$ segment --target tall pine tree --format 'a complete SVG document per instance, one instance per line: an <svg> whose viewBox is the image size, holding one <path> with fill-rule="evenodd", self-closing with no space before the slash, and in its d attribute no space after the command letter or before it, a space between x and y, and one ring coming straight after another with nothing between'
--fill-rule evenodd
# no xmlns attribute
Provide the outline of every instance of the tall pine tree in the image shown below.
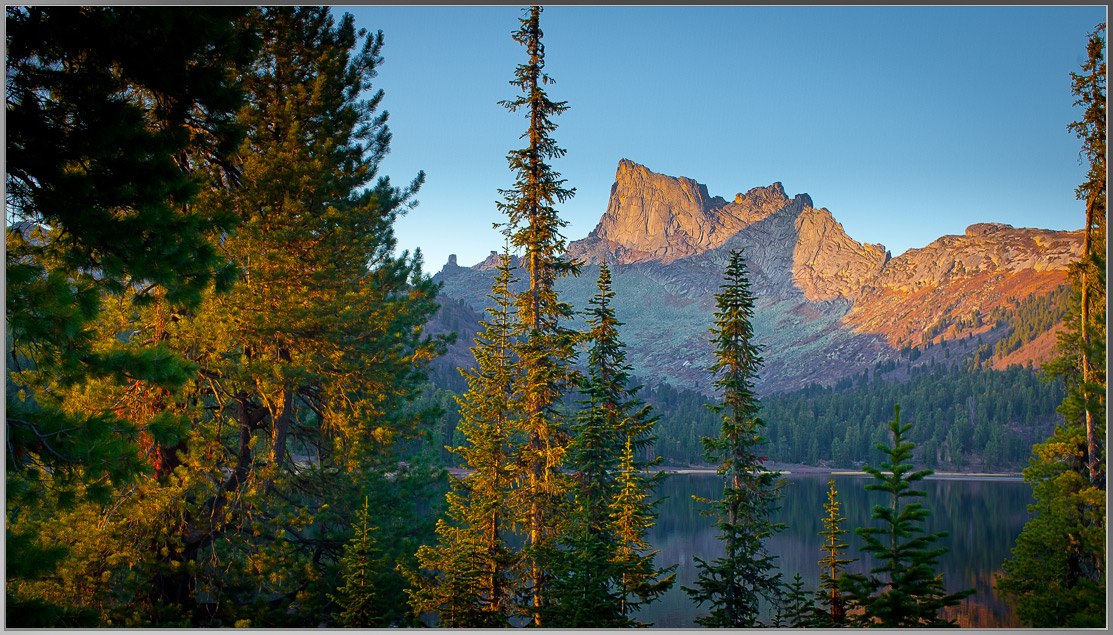
<svg viewBox="0 0 1113 635"><path fill-rule="evenodd" d="M511 112L522 112L529 123L521 138L529 141L526 147L511 151L506 158L516 178L513 188L499 191L505 200L497 205L505 213L512 246L522 252L522 261L530 286L518 296L518 315L524 331L518 354L523 375L520 391L522 414L519 422L528 442L522 457L528 471L521 500L527 505L525 525L535 626L542 626L540 614L548 582L544 559L553 547L553 528L559 525L562 500L568 487L560 470L568 435L559 406L564 395L575 385L574 361L576 334L562 323L573 316L572 307L558 299L554 283L563 276L578 274L579 265L563 258L566 242L560 230L567 224L559 217L554 205L565 201L575 194L547 162L565 155L550 136L557 126L551 118L567 110L567 103L550 101L543 87L553 81L543 70L545 52L539 20L543 8L534 6L527 10L512 38L526 48L528 61L517 66L512 83L521 93L516 99L499 102Z"/></svg>
<svg viewBox="0 0 1113 635"><path fill-rule="evenodd" d="M713 408L723 416L719 437L703 439L706 459L720 466L717 472L726 478L722 499L711 502L710 514L715 514L726 554L710 563L695 557L698 574L695 588L684 588L699 605L710 604L710 614L696 619L702 625L712 627L758 627L761 600L777 600L781 586L781 574L763 542L784 528L782 524L772 522L771 516L779 507L779 474L764 468L758 448L765 442L760 433L764 423L759 416L760 403L754 391L754 383L762 363L759 346L754 340L753 325L754 301L742 252L732 250L716 302L715 325L711 330L717 359L709 370L716 378L714 385L720 392L720 403Z"/></svg>
<svg viewBox="0 0 1113 635"><path fill-rule="evenodd" d="M876 480L864 487L868 490L884 492L890 496L891 506L875 505L870 518L881 521L881 526L856 528L855 532L866 543L860 550L871 555L878 564L868 574L845 574L839 587L847 593L853 622L858 626L892 628L929 627L947 627L957 625L941 616L942 609L957 604L974 590L947 594L941 574L936 573L938 558L948 550L944 547L931 547L933 543L946 536L946 532L924 534L922 524L930 513L921 503L904 501L925 496L925 492L911 489L914 484L933 472L929 469L913 471L910 461L914 444L904 439L912 425L900 423L898 405L889 426L893 439L891 448L879 443L876 447L889 457L881 466L887 473L868 465L862 468Z"/></svg>
<svg viewBox="0 0 1113 635"><path fill-rule="evenodd" d="M1106 625L1106 376L1106 99L1105 26L1103 22L1090 35L1082 73L1072 73L1075 105L1085 107L1082 119L1068 126L1082 141L1082 152L1091 162L1087 179L1075 192L1086 203L1083 254L1071 270L1073 308L1064 319L1066 327L1059 333L1058 358L1043 366L1048 375L1060 377L1069 391L1059 409L1065 421L1045 443L1036 445L1024 475L1032 487L1035 503L1028 508L1037 515L1027 522L1019 536L1011 559L1005 562L998 589L1016 598L1019 616L1025 624L1036 627L1100 627Z"/></svg>

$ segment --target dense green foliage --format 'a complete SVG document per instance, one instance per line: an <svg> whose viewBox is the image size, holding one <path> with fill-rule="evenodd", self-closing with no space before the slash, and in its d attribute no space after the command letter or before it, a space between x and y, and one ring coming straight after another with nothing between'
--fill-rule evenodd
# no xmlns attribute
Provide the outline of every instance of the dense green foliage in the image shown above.
<svg viewBox="0 0 1113 635"><path fill-rule="evenodd" d="M917 462L933 469L967 471L1021 471L1031 455L1031 445L1048 434L1060 418L1056 410L1065 393L1061 382L1043 380L1037 371L1015 365L1005 370L973 369L957 363L949 367L938 365L913 366L909 381L871 380L864 374L829 387L814 385L797 391L768 395L763 398L763 419L767 422L768 456L772 461L851 468L878 458L874 446L885 438L887 403L905 403L908 421L916 424L912 432ZM706 407L711 400L701 393L660 384L643 388L641 395L657 412L656 443L647 452L661 456L665 465L705 465L699 439L714 433L719 417ZM428 405L448 406L436 425L436 441L431 444L431 452L452 441L458 417L453 414L448 389L429 387Z"/></svg>
<svg viewBox="0 0 1113 635"><path fill-rule="evenodd" d="M1035 455L1025 473L1025 480L1032 485L1035 502L1028 510L1037 514L1025 526L1018 538L1010 559L1003 564L1004 577L998 581L997 588L1002 592L1016 597L1019 616L1023 623L1037 628L1058 627L1086 628L1103 626L1106 620L1105 547L1105 493L1089 483L1085 458L1086 437L1082 426L1062 426L1047 442L1034 447Z"/></svg>
<svg viewBox="0 0 1113 635"><path fill-rule="evenodd" d="M781 588L781 574L764 542L784 527L770 520L778 507L780 475L765 468L758 451L765 442L760 433L765 424L758 415L761 405L753 389L762 361L759 347L753 340L754 297L751 290L746 266L740 251L732 251L716 301L715 325L711 330L717 360L710 369L721 397L712 408L722 418L719 436L704 438L705 456L725 479L722 499L702 501L711 504L706 514L715 517L725 554L709 563L696 556L697 579L694 587L683 587L697 605L709 604L709 614L697 618L697 623L711 627L751 627L760 625L760 600L778 600Z"/></svg>
<svg viewBox="0 0 1113 635"><path fill-rule="evenodd" d="M1026 481L1031 484L1035 503L1028 508L1036 514L1018 536L1012 558L1005 562L997 588L1016 599L1021 620L1032 627L1103 627L1107 624L1106 565L1106 309L1106 104L1105 23L1090 34L1082 73L1072 73L1075 104L1085 108L1082 119L1068 126L1082 141L1082 153L1091 161L1087 179L1077 190L1078 198L1086 202L1084 250L1079 262L1072 266L1071 308L1058 341L1060 357L1044 367L1053 375L1061 377L1069 390L1060 407L1064 422L1047 441L1034 447L1034 455L1024 473Z"/></svg>
<svg viewBox="0 0 1113 635"><path fill-rule="evenodd" d="M137 380L169 391L180 387L190 378L190 364L158 341L125 337L109 346L99 346L96 332L104 295L129 296L136 305L161 296L173 307L196 306L204 289L214 282L227 283L230 271L209 240L212 234L230 227L228 215L191 206L205 172L227 175L226 162L244 135L234 116L243 96L239 78L252 57L257 38L237 25L241 9L203 8L188 13L168 8L112 7L10 7L6 8L6 308L8 356L7 439L7 498L39 502L46 479L66 502L78 494L106 502L113 489L146 470L135 438L151 426L107 410L93 411L70 407L65 394L70 387L89 381L118 385Z"/></svg>
<svg viewBox="0 0 1113 635"><path fill-rule="evenodd" d="M8 508L9 539L57 556L56 546L67 547L50 577L8 580L10 623L28 624L19 607L43 602L94 609L103 626L316 626L354 617L358 602L334 603L353 568L342 564L348 539L361 525L374 524L382 559L373 564L375 622L405 624L402 579L393 565L414 556L433 477L418 464L399 465L395 448L422 428L426 415L408 404L425 379L423 367L444 345L423 335L422 326L434 312L435 286L420 271L420 257L394 254L393 223L422 179L405 189L394 188L376 169L390 142L379 93L364 96L380 62L381 36L356 31L351 15L335 21L327 8L249 10L233 25L263 42L253 65L238 77L248 97L233 122L247 133L243 145L221 165L197 171L192 204L165 192L163 206L183 216L213 259L233 264L235 276L218 285L183 270L182 284L200 295L193 303L182 303L172 288L149 284L144 271L115 288L93 288L99 322L81 335L91 353L110 359L121 341L181 353L188 361L173 382L158 374L52 375L50 390L21 396L34 406L53 398L73 416L83 412L128 443L110 459L124 465L134 456L146 465L149 478L77 481L78 494L106 490L68 507L63 492L75 485L64 469L38 477L46 492L39 504ZM159 223L158 206L134 208L113 199L109 213ZM195 12L180 9L161 16L189 25ZM113 131L113 152L130 147L130 136ZM353 523L364 500L377 517ZM113 48L115 33L95 30L102 46ZM136 19L129 30L144 34L149 24ZM143 231L113 228L130 239ZM202 223L207 218L226 218L224 226ZM154 256L174 262L174 251ZM152 365L164 374L174 364ZM204 55L224 55L208 46Z"/></svg>
<svg viewBox="0 0 1113 635"><path fill-rule="evenodd" d="M925 496L924 492L912 489L914 484L933 472L929 469L913 471L910 461L914 444L905 440L905 434L912 428L911 424L901 424L897 405L889 426L892 436L892 446L879 444L878 449L888 456L880 465L886 472L868 465L862 468L875 479L865 489L885 492L891 496L891 505L874 507L871 517L880 522L880 526L860 527L854 531L865 543L860 550L873 556L877 564L866 574L844 574L839 589L845 592L850 606L849 619L853 625L893 628L956 626L953 622L943 619L939 613L944 607L956 605L973 590L947 594L941 575L936 574L937 559L948 549L931 546L946 533L925 534L923 525L930 512L914 499Z"/></svg>
<svg viewBox="0 0 1113 635"><path fill-rule="evenodd" d="M1068 309L1070 301L1070 285L1062 285L1050 293L1043 295L1034 294L1001 311L1001 320L1009 325L1009 333L996 343L993 350L995 356L999 359L1018 349L1038 336L1048 331L1062 320Z"/></svg>
<svg viewBox="0 0 1113 635"><path fill-rule="evenodd" d="M20 593L18 586L61 574L73 549L66 541L38 540L18 523L69 511L84 501L102 505L153 470L144 458L140 435L159 435L181 423L170 416L140 419L111 408L86 408L73 394L82 388L114 390L138 381L164 391L179 390L191 377L192 365L164 343L139 336L98 340L98 322L106 319L103 297L121 297L132 311L158 295L176 308L196 306L204 289L212 283L227 284L230 271L208 239L232 223L227 216L191 207L206 172L227 175L226 161L242 139L244 130L233 118L243 98L239 78L251 60L258 40L238 24L241 8L200 8L187 14L167 8L113 7L11 7L6 8L6 389L6 539L8 568L7 611L10 626L89 626L101 618L94 604L77 605L56 597Z"/></svg>

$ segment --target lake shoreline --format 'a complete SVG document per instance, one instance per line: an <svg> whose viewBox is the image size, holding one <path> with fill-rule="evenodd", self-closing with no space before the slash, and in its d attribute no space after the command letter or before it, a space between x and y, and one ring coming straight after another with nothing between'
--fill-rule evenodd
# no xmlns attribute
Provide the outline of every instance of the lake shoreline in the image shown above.
<svg viewBox="0 0 1113 635"><path fill-rule="evenodd" d="M812 476L826 474L832 476L869 476L866 472L859 469L849 468L839 468L789 463L766 464L767 469L778 471L787 476ZM935 472L925 478L935 480L1023 480L1023 475L1018 472L995 473L975 472L970 473L960 472ZM716 473L717 469L710 466L686 466L660 465L654 470L668 474L683 474L712 475ZM472 470L457 468L445 468L447 472L455 476L460 476L471 474Z"/></svg>
<svg viewBox="0 0 1113 635"><path fill-rule="evenodd" d="M854 468L840 468L788 463L773 463L764 465L768 469L778 471L786 475L814 475L827 474L833 476L868 476L867 472ZM926 478L931 479L994 480L1022 480L1022 473L1016 472L997 473L975 472L936 472ZM709 466L683 466L663 465L658 466L657 470L671 474L716 474L716 468Z"/></svg>

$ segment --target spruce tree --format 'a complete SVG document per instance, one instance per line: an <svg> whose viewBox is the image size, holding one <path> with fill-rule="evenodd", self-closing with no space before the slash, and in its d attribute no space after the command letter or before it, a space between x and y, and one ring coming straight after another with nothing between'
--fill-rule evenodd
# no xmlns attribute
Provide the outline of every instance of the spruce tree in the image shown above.
<svg viewBox="0 0 1113 635"><path fill-rule="evenodd" d="M837 494L833 478L829 482L828 501L824 506L826 514L823 520L824 529L818 533L825 538L820 550L827 554L818 562L821 568L819 602L826 607L826 622L835 625L843 624L847 616L845 602L839 587L845 565L855 562L856 559L843 558L848 547L840 536L849 532L839 526L846 519L840 515L840 504L836 499Z"/></svg>
<svg viewBox="0 0 1113 635"><path fill-rule="evenodd" d="M447 499L447 517L437 525L438 544L421 547L417 555L418 563L428 573L409 572L414 588L409 592L414 613L437 612L441 627L504 627L521 614L518 609L521 593L518 567L519 555L507 541L522 505L514 501L514 480L523 477L518 466L520 450L514 417L517 411L516 392L519 376L514 350L518 330L512 286L517 281L512 272L508 249L502 257L489 298L493 304L472 349L478 365L473 369L461 369L470 389L459 400L461 419L456 430L465 436L465 445L451 449L463 458L463 467L472 473L453 480Z"/></svg>
<svg viewBox="0 0 1113 635"><path fill-rule="evenodd" d="M881 526L856 528L855 532L865 543L860 550L871 555L878 564L866 574L844 574L839 588L847 593L851 619L857 626L893 628L956 626L955 622L941 617L942 608L956 605L965 597L973 593L973 589L947 594L941 574L936 573L938 558L948 550L944 547L932 547L933 543L946 536L946 532L925 535L922 524L930 513L921 503L904 500L925 497L925 492L911 489L916 482L933 473L930 469L913 471L910 462L915 445L904 438L912 426L899 422L899 405L889 426L893 439L891 448L879 443L876 447L890 458L880 466L888 472L867 465L862 468L876 480L865 486L866 490L884 492L890 496L891 506L875 505L870 518L881 521Z"/></svg>
<svg viewBox="0 0 1113 635"><path fill-rule="evenodd" d="M1091 161L1087 179L1076 191L1078 198L1086 202L1083 255L1071 268L1072 307L1064 319L1065 328L1059 333L1058 351L1060 356L1042 367L1049 376L1061 378L1069 392L1058 409L1064 421L1045 443L1036 445L1023 476L1033 489L1034 504L1028 508L1037 515L1028 521L1018 537L1012 558L1006 561L997 588L1016 599L1021 622L1034 627L1100 627L1106 625L1106 467L1105 462L1106 412L1105 366L1106 362L1106 189L1105 26L1103 22L1090 35L1082 73L1072 73L1075 105L1086 107L1082 119L1068 126L1082 141L1082 153Z"/></svg>
<svg viewBox="0 0 1113 635"><path fill-rule="evenodd" d="M754 340L753 325L754 303L745 263L740 251L732 250L716 302L715 325L711 330L717 359L709 370L716 378L714 385L720 392L720 403L712 408L723 416L719 437L703 439L706 459L719 465L718 473L726 478L722 499L712 501L708 515L714 514L726 554L710 563L694 558L699 572L695 588L684 588L698 605L710 604L709 615L697 618L700 625L712 627L753 627L759 625L760 600L778 600L781 584L781 574L763 541L782 530L782 524L772 522L771 516L779 507L779 473L764 468L758 448L765 442L760 433L764 423L759 416L760 403L754 391L754 383L762 363L759 346Z"/></svg>
<svg viewBox="0 0 1113 635"><path fill-rule="evenodd" d="M522 93L515 99L499 102L511 112L522 112L530 124L521 138L529 140L526 147L511 151L506 158L517 179L512 188L499 191L505 200L497 204L506 217L512 246L522 252L523 267L529 278L529 287L518 295L519 318L524 331L518 354L523 375L520 392L522 415L519 423L528 441L522 456L528 471L524 486L527 491L519 499L527 505L525 525L535 626L542 626L539 613L547 589L544 555L552 551L553 528L560 524L560 509L567 485L560 471L568 435L559 407L563 397L575 383L574 362L576 333L561 323L574 315L571 307L558 299L554 283L563 276L578 274L579 265L563 258L566 242L560 231L567 223L560 219L554 205L565 201L575 194L547 162L565 155L550 136L557 126L551 119L568 109L567 103L550 101L543 87L553 81L543 70L545 52L539 20L542 8L533 5L520 20L520 28L512 34L515 41L527 48L528 62L517 66L512 84Z"/></svg>
<svg viewBox="0 0 1113 635"><path fill-rule="evenodd" d="M655 599L673 584L672 568L660 570L653 567L654 554L644 537L656 518L656 501L648 500L660 480L648 474L648 468L660 462L636 459L653 440L652 428L657 419L636 395L640 387L630 387L629 366L618 330L622 323L615 317L610 269L603 263L600 267L597 293L589 301L589 308L585 311L589 328L584 337L590 346L587 358L587 376L583 378L581 411L571 429L572 435L565 468L576 475L570 512L554 558L554 581L545 623L554 627L625 627L641 625L629 616L641 606Z"/></svg>

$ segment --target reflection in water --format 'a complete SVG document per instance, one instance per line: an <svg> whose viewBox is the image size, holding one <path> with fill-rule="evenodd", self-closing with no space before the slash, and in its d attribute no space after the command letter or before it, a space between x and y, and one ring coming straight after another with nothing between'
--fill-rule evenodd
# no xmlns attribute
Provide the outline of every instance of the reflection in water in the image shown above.
<svg viewBox="0 0 1113 635"><path fill-rule="evenodd" d="M916 488L928 494L922 502L932 512L925 525L927 533L947 531L950 535L936 544L950 548L938 564L949 592L974 587L977 592L947 614L958 619L961 627L1017 626L1015 611L993 588L993 582L1028 517L1026 506L1031 503L1029 486L1018 480L971 480L931 479L919 482ZM647 538L660 552L655 563L659 567L677 563L677 584L658 601L645 608L637 618L660 627L695 627L695 616L705 614L707 607L697 608L679 586L692 586L696 578L693 555L709 561L724 554L712 519L698 512L707 506L692 500L692 495L715 498L722 493L722 479L714 474L682 474L669 476L659 492L664 496L658 521ZM782 508L776 520L789 527L768 542L787 581L798 571L810 589L818 587L823 505L826 501L828 474L790 475L785 482ZM844 520L841 526L852 532L843 536L849 546L849 557L860 557L861 540L851 531L856 527L872 526L871 509L875 504L889 504L887 494L863 490L869 476L845 475L834 477ZM849 571L863 571L873 564L869 560L848 564Z"/></svg>

